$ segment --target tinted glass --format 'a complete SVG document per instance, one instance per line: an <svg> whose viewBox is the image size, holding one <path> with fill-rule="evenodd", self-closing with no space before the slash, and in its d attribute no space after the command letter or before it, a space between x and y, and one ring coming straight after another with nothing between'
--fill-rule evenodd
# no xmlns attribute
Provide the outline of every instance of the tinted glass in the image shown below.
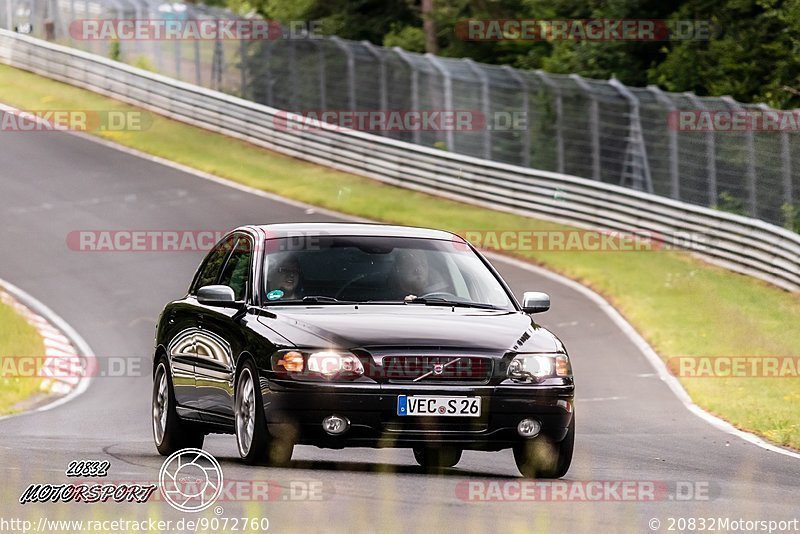
<svg viewBox="0 0 800 534"><path fill-rule="evenodd" d="M193 287L193 292L196 292L198 288L208 285L212 285L217 284L221 270L233 243L234 239L231 237L222 242L208 254L196 282Z"/></svg>
<svg viewBox="0 0 800 534"><path fill-rule="evenodd" d="M250 264L252 253L252 247L248 239L241 237L238 240L233 251L228 259L223 272L219 280L220 284L230 286L233 290L237 301L244 300L246 296L250 272Z"/></svg>
<svg viewBox="0 0 800 534"><path fill-rule="evenodd" d="M267 244L264 269L264 300L267 304L287 302L313 296L363 302L374 301L400 303L414 297L426 297L464 303L487 304L506 309L513 309L509 296L495 277L470 249L453 241L408 238L315 236L300 240L293 238L272 240Z"/></svg>

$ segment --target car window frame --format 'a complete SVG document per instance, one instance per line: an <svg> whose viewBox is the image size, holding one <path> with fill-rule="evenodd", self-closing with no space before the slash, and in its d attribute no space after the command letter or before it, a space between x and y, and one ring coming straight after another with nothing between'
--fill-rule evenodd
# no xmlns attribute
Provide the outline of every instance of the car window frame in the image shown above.
<svg viewBox="0 0 800 534"><path fill-rule="evenodd" d="M247 281L245 285L245 292L242 301L249 304L252 297L253 269L255 252L254 241L247 233L238 232L231 235L235 241L224 261L224 263L217 277L217 283L220 284L222 276L225 272L232 257L238 246L241 241L247 242L249 249L249 258L247 268L248 274Z"/></svg>
<svg viewBox="0 0 800 534"><path fill-rule="evenodd" d="M187 294L195 297L199 288L198 285L200 281L201 275L204 271L208 263L214 254L230 240L235 238L236 234L230 234L223 237L207 254L198 268L193 279ZM227 266L228 259L233 251L233 246L230 247L223 261L215 279L214 284L218 281L225 266Z"/></svg>

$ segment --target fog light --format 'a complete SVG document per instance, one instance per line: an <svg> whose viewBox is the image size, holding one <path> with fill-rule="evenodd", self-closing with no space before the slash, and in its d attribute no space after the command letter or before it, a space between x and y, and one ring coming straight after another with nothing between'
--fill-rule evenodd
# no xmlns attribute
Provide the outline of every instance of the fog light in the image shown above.
<svg viewBox="0 0 800 534"><path fill-rule="evenodd" d="M520 421L517 428L519 435L525 438L532 438L538 435L541 429L541 425L539 421L529 418L527 418Z"/></svg>
<svg viewBox="0 0 800 534"><path fill-rule="evenodd" d="M339 435L345 432L349 429L350 423L346 418L336 415L330 415L323 419L322 425L325 432L331 435Z"/></svg>

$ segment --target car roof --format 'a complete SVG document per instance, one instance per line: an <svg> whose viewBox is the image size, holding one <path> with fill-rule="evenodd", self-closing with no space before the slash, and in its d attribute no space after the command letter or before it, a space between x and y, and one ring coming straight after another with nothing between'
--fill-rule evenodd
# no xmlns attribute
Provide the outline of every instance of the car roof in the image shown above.
<svg viewBox="0 0 800 534"><path fill-rule="evenodd" d="M307 235L367 236L400 237L464 241L461 237L447 231L425 228L395 225L390 225L374 223L344 223L334 222L314 223L304 222L302 223L286 223L263 225L251 225L243 228L258 228L269 238L277 238L295 236L299 234Z"/></svg>

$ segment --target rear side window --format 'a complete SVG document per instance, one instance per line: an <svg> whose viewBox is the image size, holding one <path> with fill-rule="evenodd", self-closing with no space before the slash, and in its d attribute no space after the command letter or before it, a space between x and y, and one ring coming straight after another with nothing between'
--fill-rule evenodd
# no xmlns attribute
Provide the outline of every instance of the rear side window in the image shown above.
<svg viewBox="0 0 800 534"><path fill-rule="evenodd" d="M250 274L250 264L252 253L252 247L248 239L244 237L240 237L237 242L233 251L228 259L219 281L220 284L230 286L233 290L237 301L245 300L247 294L247 290Z"/></svg>
<svg viewBox="0 0 800 534"><path fill-rule="evenodd" d="M202 268L192 289L192 293L196 293L197 289L204 286L217 284L221 270L230 251L234 242L234 237L229 237L209 253L204 261Z"/></svg>

